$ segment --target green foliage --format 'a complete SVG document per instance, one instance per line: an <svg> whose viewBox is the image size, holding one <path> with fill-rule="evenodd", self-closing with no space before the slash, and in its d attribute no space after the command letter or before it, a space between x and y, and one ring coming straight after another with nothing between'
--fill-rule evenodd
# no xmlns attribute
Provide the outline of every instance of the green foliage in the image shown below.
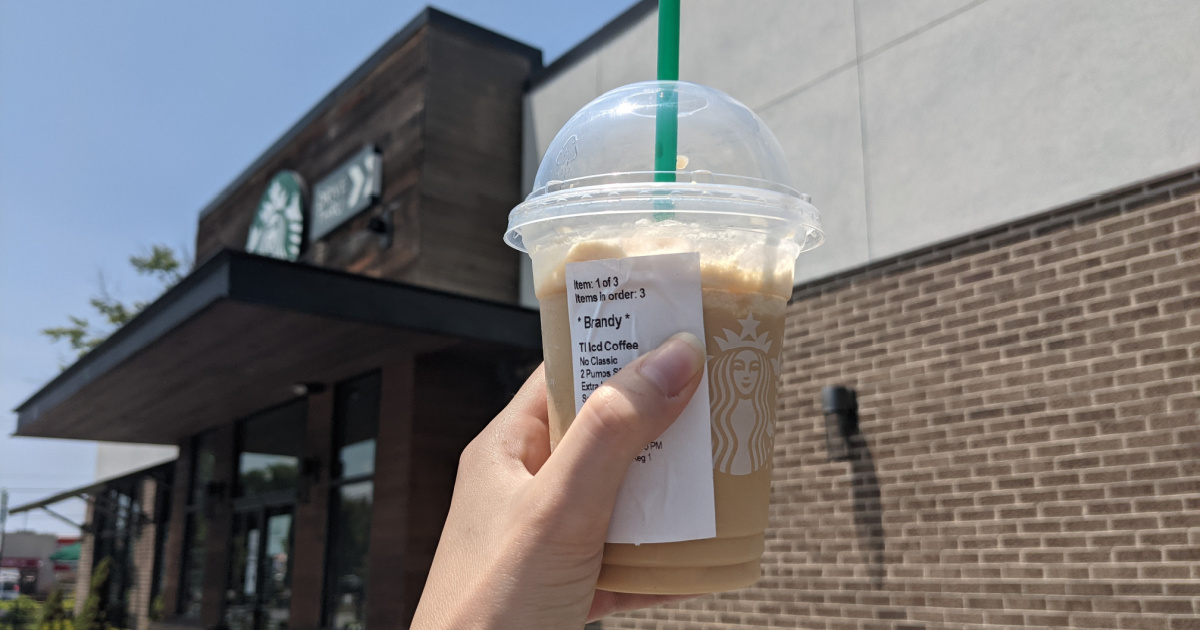
<svg viewBox="0 0 1200 630"><path fill-rule="evenodd" d="M69 630L70 616L65 606L63 596L60 590L54 589L49 594L42 606L38 630Z"/></svg>
<svg viewBox="0 0 1200 630"><path fill-rule="evenodd" d="M65 341L79 358L102 343L113 332L133 319L149 303L138 301L127 304L111 296L101 282L100 295L90 299L89 304L100 316L103 324L97 329L88 318L70 315L67 319L70 325L45 328L40 332L54 342ZM152 277L158 280L166 290L182 279L187 265L182 255L166 245L152 245L150 252L144 256L131 256L128 261L139 275Z"/></svg>
<svg viewBox="0 0 1200 630"><path fill-rule="evenodd" d="M240 480L241 490L244 495L252 495L264 493L276 490L286 490L296 488L298 480L298 468L296 463L288 462L269 463L266 467L247 470L240 473Z"/></svg>
<svg viewBox="0 0 1200 630"><path fill-rule="evenodd" d="M111 630L112 626L108 622L108 609L107 594L110 589L109 579L112 567L112 561L111 557L105 557L93 567L87 599L80 614L75 620L74 626L76 630Z"/></svg>
<svg viewBox="0 0 1200 630"><path fill-rule="evenodd" d="M148 256L131 256L129 260L131 264L139 274L156 277L164 286L171 286L183 278L184 266L179 255L170 247L163 245L153 245Z"/></svg>
<svg viewBox="0 0 1200 630"><path fill-rule="evenodd" d="M27 596L20 596L14 601L8 609L7 614L3 616L0 628L4 628L7 630L30 630L37 619L37 603Z"/></svg>
<svg viewBox="0 0 1200 630"><path fill-rule="evenodd" d="M151 601L148 613L148 616L151 621L159 621L165 618L165 607L162 595L160 594Z"/></svg>

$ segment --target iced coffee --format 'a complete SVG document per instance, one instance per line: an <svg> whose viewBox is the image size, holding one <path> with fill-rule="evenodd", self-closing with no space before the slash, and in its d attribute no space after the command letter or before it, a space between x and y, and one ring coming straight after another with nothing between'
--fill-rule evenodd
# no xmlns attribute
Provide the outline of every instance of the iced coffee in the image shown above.
<svg viewBox="0 0 1200 630"><path fill-rule="evenodd" d="M578 288L592 281L568 281L573 265L675 255L698 257L698 306L708 359L704 441L703 468L697 475L711 475L710 519L715 520L715 531L700 537L630 539L627 532L606 544L598 588L633 593L702 593L750 586L759 576L767 519L786 303L791 294L796 255L822 241L816 210L793 189L778 145L753 112L712 88L673 82L679 103L679 162L702 170L678 171L675 182L663 183L635 167L652 132L654 94L663 84L653 82L616 89L581 110L556 137L539 170L534 193L512 213L507 241L530 254L535 291L541 310L552 449L565 434L587 392L581 392L581 339ZM627 284L609 294L620 298L640 290ZM628 313L613 318L611 325L635 325ZM609 326L607 316L596 321Z"/></svg>
<svg viewBox="0 0 1200 630"><path fill-rule="evenodd" d="M712 470L716 512L716 538L666 543L607 544L598 588L623 592L660 593L697 593L748 587L758 578L770 492L776 400L786 302L791 293L792 265L775 263L769 268L740 268L735 260L706 260L702 254L701 274L704 339L709 357L707 366L712 448ZM535 285L540 305L549 399L551 442L555 447L574 418L576 409L566 285L563 271L566 263L700 248L685 239L669 239L671 244L664 248L662 238L632 237L624 239L587 241L534 254ZM655 224L644 232L687 231L689 227Z"/></svg>

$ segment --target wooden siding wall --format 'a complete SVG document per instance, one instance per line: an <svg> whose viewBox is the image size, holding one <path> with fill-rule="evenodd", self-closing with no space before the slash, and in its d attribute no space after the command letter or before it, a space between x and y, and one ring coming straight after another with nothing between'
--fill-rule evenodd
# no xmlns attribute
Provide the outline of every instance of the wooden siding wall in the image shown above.
<svg viewBox="0 0 1200 630"><path fill-rule="evenodd" d="M171 496L171 502L167 524L167 537L163 548L164 580L162 595L164 606L164 614L167 619L177 617L180 592L185 544L186 512L190 489L192 482L193 452L191 439L185 439L178 444L179 456L175 463ZM81 607L77 598L77 608L81 611Z"/></svg>
<svg viewBox="0 0 1200 630"><path fill-rule="evenodd" d="M292 593L289 627L294 630L316 630L322 627L321 617L324 594L324 577L328 526L329 480L334 464L332 444L333 428L333 388L308 396L306 431L307 437L306 458L315 464L315 477L301 476L301 488L295 508L295 524L293 544Z"/></svg>
<svg viewBox="0 0 1200 630"><path fill-rule="evenodd" d="M495 361L472 358L450 353L422 356L417 363L413 421L412 473L410 487L410 506L405 574L405 589L413 595L408 598L405 620L410 622L428 575L450 505L457 473L457 466L462 450L504 407L511 395L501 378L505 366Z"/></svg>
<svg viewBox="0 0 1200 630"><path fill-rule="evenodd" d="M200 219L195 254L199 262L223 248L243 249L257 203L270 178L282 168L300 172L310 188L365 145L374 144L382 151L383 189L379 202L301 253L301 261L502 302L517 301L520 256L501 242L509 211L520 199L520 159L523 86L532 69L529 57L476 40L469 35L432 24L422 28L240 186L219 207ZM393 222L393 243L389 246L366 225L380 215Z"/></svg>
<svg viewBox="0 0 1200 630"><path fill-rule="evenodd" d="M309 187L333 171L366 144L374 144L382 152L383 186L380 203L326 236L321 243L301 253L304 261L376 276L397 277L417 253L416 191L423 151L422 122L425 103L425 76L428 66L425 38L430 27L424 27L343 96L231 194L219 207L200 219L196 245L196 259L200 262L223 248L243 249L253 215L266 184L280 169L291 169L301 174ZM386 211L393 213L396 224L394 245L384 250L378 236L365 230L366 222Z"/></svg>
<svg viewBox="0 0 1200 630"><path fill-rule="evenodd" d="M236 437L235 424L229 423L214 430L215 458L212 483L222 491L219 495L208 495L205 508L209 519L209 536L205 542L206 546L200 617L201 624L211 628L222 622L223 606L233 548L231 537L233 514L231 498L236 474L236 456L235 447Z"/></svg>
<svg viewBox="0 0 1200 630"><path fill-rule="evenodd" d="M420 218L422 227L421 254L411 279L416 283L505 302L517 301L520 254L502 242L509 212L520 200L521 136L523 85L531 70L528 58L502 52L457 33L435 30L428 35L429 61L425 159L421 185Z"/></svg>
<svg viewBox="0 0 1200 630"><path fill-rule="evenodd" d="M410 593L404 589L405 568L408 562L405 546L408 517L412 505L408 490L411 466L414 382L414 363L411 357L401 357L382 368L379 418L375 464L374 498L369 547L366 626L370 628L408 628L408 623L404 613Z"/></svg>

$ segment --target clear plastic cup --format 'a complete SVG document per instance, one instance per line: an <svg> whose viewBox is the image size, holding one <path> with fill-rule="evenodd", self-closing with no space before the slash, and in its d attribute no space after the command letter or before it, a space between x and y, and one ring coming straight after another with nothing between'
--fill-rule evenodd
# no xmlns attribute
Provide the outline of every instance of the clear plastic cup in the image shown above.
<svg viewBox="0 0 1200 630"><path fill-rule="evenodd" d="M746 587L758 580L768 514L777 389L783 342L785 307L791 295L796 256L822 243L818 211L795 188L778 141L751 110L718 90L692 83L666 81L631 84L604 94L580 110L554 138L538 170L532 194L511 212L506 243L531 255L535 289L540 304L549 402L551 443L555 447L576 415L565 267L569 262L698 251L708 364L716 538L647 544L606 544L598 588L631 593L702 593ZM655 127L661 99L672 93L678 108L678 156L672 182L654 171Z"/></svg>

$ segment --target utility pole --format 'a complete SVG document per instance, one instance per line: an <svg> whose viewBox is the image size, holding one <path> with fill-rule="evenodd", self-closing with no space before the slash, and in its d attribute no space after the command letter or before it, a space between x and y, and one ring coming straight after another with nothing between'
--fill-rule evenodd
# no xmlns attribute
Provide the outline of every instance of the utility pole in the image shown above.
<svg viewBox="0 0 1200 630"><path fill-rule="evenodd" d="M0 557L3 557L5 531L8 513L8 492L6 488L0 488Z"/></svg>

